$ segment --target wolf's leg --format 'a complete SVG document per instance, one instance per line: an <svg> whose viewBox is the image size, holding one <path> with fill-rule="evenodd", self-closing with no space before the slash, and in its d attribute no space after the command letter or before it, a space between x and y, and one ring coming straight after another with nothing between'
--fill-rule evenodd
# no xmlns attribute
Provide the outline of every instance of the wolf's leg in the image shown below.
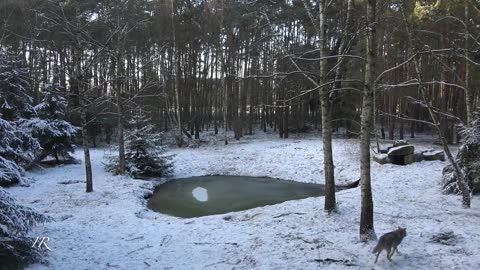
<svg viewBox="0 0 480 270"><path fill-rule="evenodd" d="M391 257L393 254L393 252L390 246L389 248L388 246L387 251L387 259L390 261L392 261Z"/></svg>
<svg viewBox="0 0 480 270"><path fill-rule="evenodd" d="M398 255L402 255L402 254L398 249L398 245L397 247L396 245L395 250Z"/></svg>
<svg viewBox="0 0 480 270"><path fill-rule="evenodd" d="M378 251L378 253L376 255L375 263L377 263L378 259L379 256L382 250Z"/></svg>

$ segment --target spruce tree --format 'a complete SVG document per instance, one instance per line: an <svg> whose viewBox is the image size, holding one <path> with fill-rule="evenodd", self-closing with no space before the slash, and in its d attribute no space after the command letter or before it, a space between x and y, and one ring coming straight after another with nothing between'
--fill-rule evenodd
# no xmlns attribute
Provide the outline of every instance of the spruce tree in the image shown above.
<svg viewBox="0 0 480 270"><path fill-rule="evenodd" d="M162 145L163 137L163 133L156 131L154 126L146 115L140 112L134 115L129 122L125 137L126 155L126 172L133 177L138 178L159 177L170 176L172 169L171 155L167 155L165 146ZM118 156L106 156L107 161L105 165L106 170L116 174L118 170L119 161Z"/></svg>
<svg viewBox="0 0 480 270"><path fill-rule="evenodd" d="M21 180L24 170L19 164L25 165L34 159L34 154L29 150L34 149L39 149L40 147L32 137L18 129L16 123L4 120L0 118L0 186L6 186L18 184ZM36 144L33 146L27 146L30 144Z"/></svg>
<svg viewBox="0 0 480 270"><path fill-rule="evenodd" d="M34 107L36 113L39 118L33 118L22 123L22 127L31 131L32 135L39 140L39 142L42 148L42 152L37 159L42 160L49 156L53 156L58 163L62 158L64 161L73 160L72 156L69 154L74 152L73 143L75 137L79 130L69 122L65 120L67 105L67 101L59 93L60 86L57 84L52 85L47 85L44 90L45 95L41 103Z"/></svg>
<svg viewBox="0 0 480 270"><path fill-rule="evenodd" d="M22 125L27 118L35 115L35 110L31 104L32 100L29 94L29 85L27 79L27 70L22 66L22 62L17 60L17 57L8 54L0 50L0 186L4 186L16 184L20 182L23 171L22 167L27 166L33 162L41 147L38 142L27 129L23 128Z"/></svg>

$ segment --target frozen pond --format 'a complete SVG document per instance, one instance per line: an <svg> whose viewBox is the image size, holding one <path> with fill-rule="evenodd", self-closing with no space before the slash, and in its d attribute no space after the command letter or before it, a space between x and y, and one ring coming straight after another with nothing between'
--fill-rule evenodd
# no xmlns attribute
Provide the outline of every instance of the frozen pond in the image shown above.
<svg viewBox="0 0 480 270"><path fill-rule="evenodd" d="M311 184L267 178L234 176L202 176L173 180L158 187L148 202L148 207L153 210L162 213L174 216L187 218L226 213L234 211L239 211L262 206L277 204L290 200L294 200L324 195L324 186L317 184Z"/></svg>

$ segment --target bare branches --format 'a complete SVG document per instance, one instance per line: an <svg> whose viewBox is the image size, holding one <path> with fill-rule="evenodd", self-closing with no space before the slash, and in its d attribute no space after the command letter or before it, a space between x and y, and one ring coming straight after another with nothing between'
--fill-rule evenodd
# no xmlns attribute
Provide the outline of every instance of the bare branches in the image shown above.
<svg viewBox="0 0 480 270"><path fill-rule="evenodd" d="M468 185L467 185L465 176L463 172L460 168L457 162L453 157L449 148L446 140L437 120L437 116L433 107L427 99L425 84L420 83L418 86L418 90L420 91L423 102L426 106L433 123L443 147L446 154L450 163L454 169L457 177L457 182L459 187L462 192L462 206L465 208L470 208L471 203L470 192ZM409 43L412 48L413 44L414 37L412 33L410 24L405 13L405 3L402 4L401 9L408 38ZM420 68L420 64L418 59L414 57L414 71L418 81L422 83L422 74Z"/></svg>
<svg viewBox="0 0 480 270"><path fill-rule="evenodd" d="M408 81L397 84L379 84L378 87L379 88L389 89L393 88L406 87L422 85L424 86L427 85L443 85L448 86L453 88L457 88L462 90L465 91L465 87L458 84L446 82L444 81L438 81L436 80L419 82L418 79L413 79Z"/></svg>
<svg viewBox="0 0 480 270"><path fill-rule="evenodd" d="M398 114L393 114L380 111L379 114L381 116L389 116L393 117L397 119L408 121L416 122L425 124L430 126L434 126L434 123L428 121L422 120L417 119L409 117L406 115L400 113Z"/></svg>
<svg viewBox="0 0 480 270"><path fill-rule="evenodd" d="M339 55L327 56L319 58L312 58L298 57L291 55L287 55L283 57L291 57L294 59L305 61L312 61L317 62L323 60L333 59L340 58L349 58L362 60L364 62L367 60L363 57L356 55Z"/></svg>
<svg viewBox="0 0 480 270"><path fill-rule="evenodd" d="M375 83L378 83L379 80L382 79L383 76L388 73L396 70L397 69L401 68L406 65L410 63L416 56L417 58L417 54L413 54L415 55L410 56L407 60L399 64L388 69L383 71L375 80Z"/></svg>
<svg viewBox="0 0 480 270"><path fill-rule="evenodd" d="M450 113L442 111L442 110L430 104L425 103L425 101L419 100L411 96L404 96L405 99L409 100L411 104L419 105L420 106L427 109L430 107L431 109L435 114L443 116L454 120L458 123L463 124L463 121L458 117ZM434 123L437 124L439 123Z"/></svg>
<svg viewBox="0 0 480 270"><path fill-rule="evenodd" d="M239 77L239 80L244 79L270 79L278 77L286 77L292 75L300 74L302 75L307 74L310 76L316 76L318 75L311 72L301 70L297 70L295 71L287 72L281 73L283 72L277 72L272 74L264 75L252 75L241 77Z"/></svg>

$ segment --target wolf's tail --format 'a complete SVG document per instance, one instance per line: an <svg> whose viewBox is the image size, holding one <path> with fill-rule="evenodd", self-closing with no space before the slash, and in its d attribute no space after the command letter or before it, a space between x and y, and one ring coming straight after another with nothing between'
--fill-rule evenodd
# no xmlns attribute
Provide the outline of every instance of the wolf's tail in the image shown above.
<svg viewBox="0 0 480 270"><path fill-rule="evenodd" d="M380 240L374 248L372 252L373 253L377 253L380 249L380 245L381 247L380 242Z"/></svg>

